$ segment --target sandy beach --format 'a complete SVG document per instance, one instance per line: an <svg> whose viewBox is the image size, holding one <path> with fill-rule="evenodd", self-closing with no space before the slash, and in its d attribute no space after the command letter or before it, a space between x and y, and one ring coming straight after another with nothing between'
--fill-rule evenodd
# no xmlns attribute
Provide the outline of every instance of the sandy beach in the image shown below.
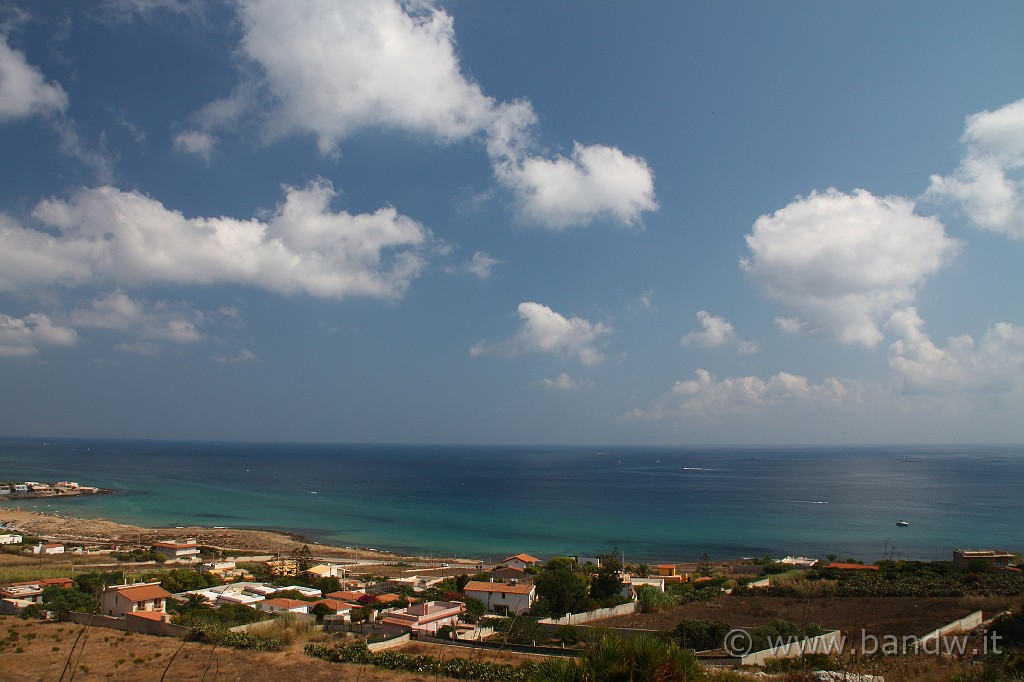
<svg viewBox="0 0 1024 682"><path fill-rule="evenodd" d="M150 545L157 541L194 539L201 544L221 549L264 554L288 554L308 544L316 557L327 558L373 560L394 560L402 557L393 553L365 549L341 547L305 541L299 536L274 531L190 526L181 528L146 528L103 519L86 519L43 513L10 507L0 507L0 522L25 534L57 539L64 542L88 543L122 543L136 545Z"/></svg>

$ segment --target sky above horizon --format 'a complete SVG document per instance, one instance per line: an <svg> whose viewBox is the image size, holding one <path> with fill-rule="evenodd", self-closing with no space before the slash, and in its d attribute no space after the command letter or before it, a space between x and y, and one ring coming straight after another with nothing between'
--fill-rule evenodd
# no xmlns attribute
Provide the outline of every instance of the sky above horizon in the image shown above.
<svg viewBox="0 0 1024 682"><path fill-rule="evenodd" d="M0 435L362 442L647 444L731 444L1024 442L1024 6L1018 2L513 2L357 0L140 0L0 2L0 412Z"/></svg>

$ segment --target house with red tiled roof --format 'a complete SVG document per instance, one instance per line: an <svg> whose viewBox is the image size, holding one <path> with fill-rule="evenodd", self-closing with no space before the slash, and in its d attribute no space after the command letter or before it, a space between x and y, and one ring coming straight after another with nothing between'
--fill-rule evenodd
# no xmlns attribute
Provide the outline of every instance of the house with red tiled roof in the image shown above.
<svg viewBox="0 0 1024 682"><path fill-rule="evenodd" d="M361 591L345 590L325 594L324 597L351 603L358 603L360 599L367 596L365 592Z"/></svg>
<svg viewBox="0 0 1024 682"><path fill-rule="evenodd" d="M144 612L166 612L166 599L172 595L162 588L159 582L152 582L106 587L101 594L101 614L109 616L122 617L129 613Z"/></svg>
<svg viewBox="0 0 1024 682"><path fill-rule="evenodd" d="M507 558L500 562L502 566L524 570L529 567L535 566L539 561L539 559L525 553L521 553Z"/></svg>
<svg viewBox="0 0 1024 682"><path fill-rule="evenodd" d="M332 612L327 615L342 616L345 620L349 620L353 611L358 607L339 600L329 599L322 599L309 605L311 614L313 609L318 604L324 604Z"/></svg>
<svg viewBox="0 0 1024 682"><path fill-rule="evenodd" d="M152 551L165 557L169 560L181 560L179 559L191 560L198 557L200 553L200 548L195 540L186 540L182 542L168 541L157 542L152 545Z"/></svg>
<svg viewBox="0 0 1024 682"><path fill-rule="evenodd" d="M301 600L282 598L273 598L259 602L259 608L268 613L297 613L308 614L311 606L311 602Z"/></svg>
<svg viewBox="0 0 1024 682"><path fill-rule="evenodd" d="M536 600L536 594L535 585L528 583L506 583L475 581L471 581L464 587L463 591L467 597L476 599L484 604L488 610L503 614L512 613L521 613L529 610Z"/></svg>
<svg viewBox="0 0 1024 682"><path fill-rule="evenodd" d="M457 602L432 601L412 605L407 608L387 615L381 621L382 628L385 633L391 635L397 635L412 631L425 633L433 635L442 627L448 625L454 626L466 610L465 603Z"/></svg>

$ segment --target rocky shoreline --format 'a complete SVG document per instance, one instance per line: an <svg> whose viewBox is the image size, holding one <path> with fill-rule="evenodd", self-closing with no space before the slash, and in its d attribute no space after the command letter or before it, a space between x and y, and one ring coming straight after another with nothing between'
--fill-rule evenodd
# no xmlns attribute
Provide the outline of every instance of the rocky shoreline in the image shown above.
<svg viewBox="0 0 1024 682"><path fill-rule="evenodd" d="M385 551L321 544L309 541L299 534L280 531L193 526L164 528L146 528L100 518L88 519L27 510L8 506L0 506L0 521L6 528L24 533L71 543L114 545L118 544L147 546L160 541L181 541L193 538L197 543L227 551L266 554L290 554L307 544L316 556L326 558L391 561L421 558L409 557Z"/></svg>

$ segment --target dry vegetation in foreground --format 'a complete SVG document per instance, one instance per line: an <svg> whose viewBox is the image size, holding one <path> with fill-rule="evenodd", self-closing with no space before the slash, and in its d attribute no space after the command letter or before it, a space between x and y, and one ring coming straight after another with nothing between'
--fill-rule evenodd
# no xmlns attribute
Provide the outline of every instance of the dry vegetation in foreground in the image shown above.
<svg viewBox="0 0 1024 682"><path fill-rule="evenodd" d="M391 672L372 668L329 663L306 655L301 651L306 640L297 638L281 652L267 653L244 651L175 639L122 632L100 628L88 628L68 623L44 623L21 620L15 617L0 616L0 639L4 644L0 658L0 677L7 682L51 681L71 678L70 671L64 672L70 658L74 668L74 680L82 682L96 681L157 682L165 673L167 682L281 680L302 680L308 682L358 678L363 682L435 682L435 677Z"/></svg>

